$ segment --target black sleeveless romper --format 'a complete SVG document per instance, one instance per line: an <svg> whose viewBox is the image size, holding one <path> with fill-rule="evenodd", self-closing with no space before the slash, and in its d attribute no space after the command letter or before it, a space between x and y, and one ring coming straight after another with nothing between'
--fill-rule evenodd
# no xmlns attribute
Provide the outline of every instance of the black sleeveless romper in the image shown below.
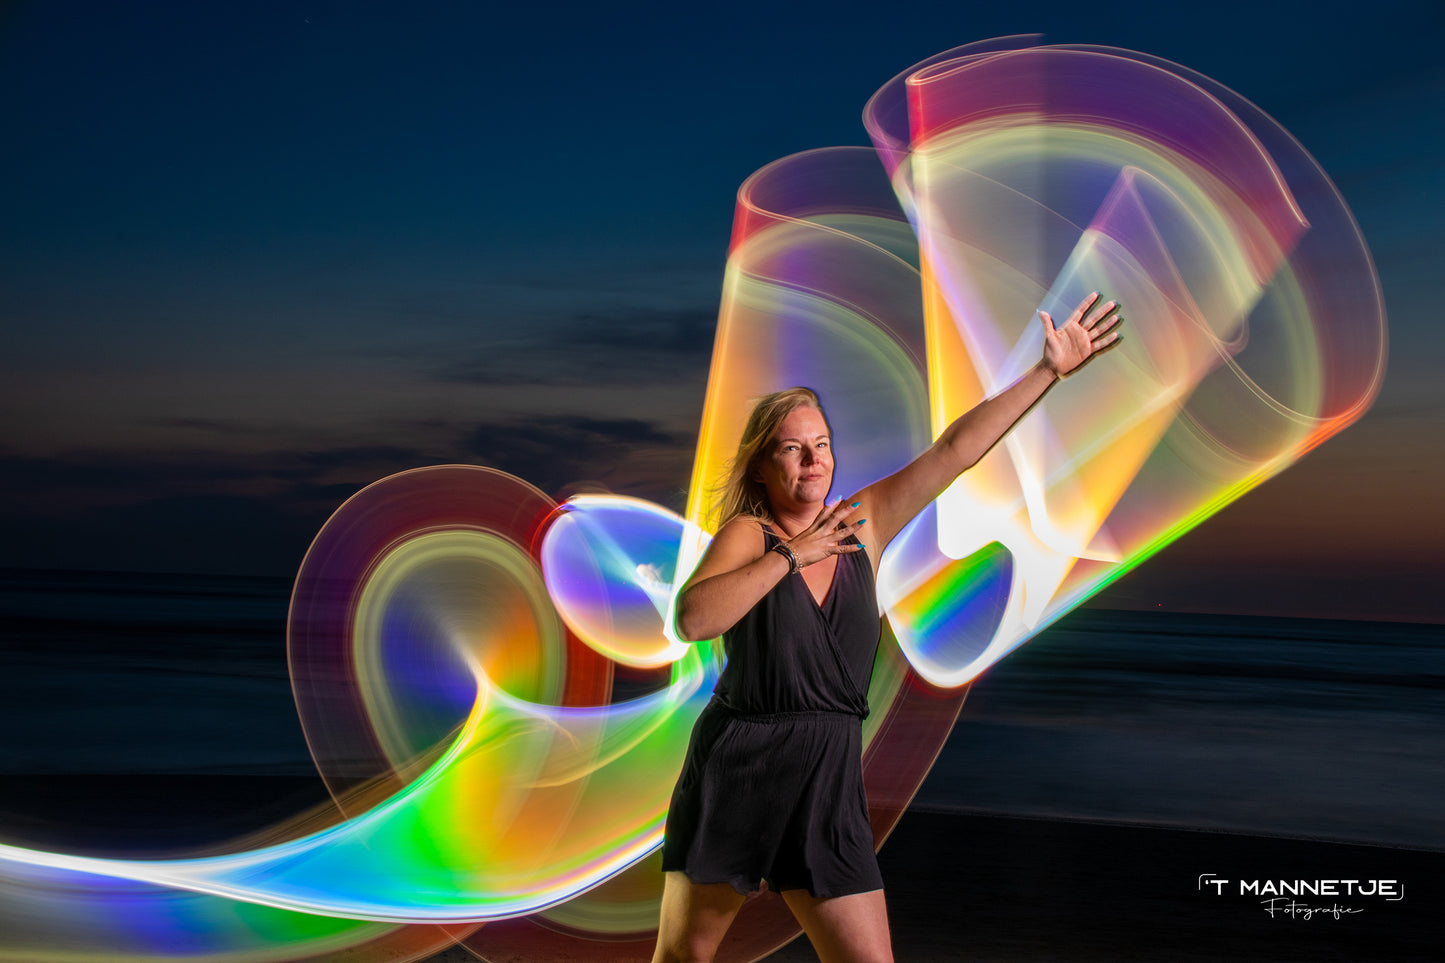
<svg viewBox="0 0 1445 963"><path fill-rule="evenodd" d="M804 889L822 899L882 889L865 799L861 760L861 721L869 712L866 696L880 634L872 571L865 550L839 555L834 582L820 607L799 573L787 575L723 637L727 661L710 701L695 724L684 765L670 802L663 848L663 871L682 871L695 883L729 883L742 894L756 890L762 878L775 890ZM780 538L765 526L766 547L770 550Z"/></svg>

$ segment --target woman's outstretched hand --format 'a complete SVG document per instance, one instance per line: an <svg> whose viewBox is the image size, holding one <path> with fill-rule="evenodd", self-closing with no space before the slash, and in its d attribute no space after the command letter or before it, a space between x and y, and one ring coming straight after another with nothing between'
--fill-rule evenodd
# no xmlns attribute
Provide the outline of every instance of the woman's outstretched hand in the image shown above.
<svg viewBox="0 0 1445 963"><path fill-rule="evenodd" d="M858 510L860 502L840 501L823 510L811 526L785 542L797 557L800 568L819 562L831 555L860 551L865 546L859 543L849 543L845 540L859 531L867 519L848 522L848 517Z"/></svg>
<svg viewBox="0 0 1445 963"><path fill-rule="evenodd" d="M1119 305L1114 301L1102 301L1099 292L1087 296L1073 311L1066 323L1057 327L1048 312L1038 311L1044 327L1045 337L1043 359L1044 366L1060 377L1076 371L1093 357L1118 343L1119 331L1110 331L1120 323Z"/></svg>

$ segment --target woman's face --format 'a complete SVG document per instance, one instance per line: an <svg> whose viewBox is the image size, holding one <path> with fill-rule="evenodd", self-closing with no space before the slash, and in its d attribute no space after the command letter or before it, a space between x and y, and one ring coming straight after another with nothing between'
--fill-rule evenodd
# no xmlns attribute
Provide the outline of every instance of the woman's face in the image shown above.
<svg viewBox="0 0 1445 963"><path fill-rule="evenodd" d="M783 420L757 463L756 477L764 483L770 504L775 512L799 511L822 505L832 485L834 465L828 426L819 410L809 407L793 409Z"/></svg>

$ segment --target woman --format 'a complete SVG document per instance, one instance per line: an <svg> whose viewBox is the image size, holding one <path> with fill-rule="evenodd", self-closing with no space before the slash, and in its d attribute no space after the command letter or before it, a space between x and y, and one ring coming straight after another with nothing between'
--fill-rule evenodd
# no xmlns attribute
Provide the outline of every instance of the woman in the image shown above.
<svg viewBox="0 0 1445 963"><path fill-rule="evenodd" d="M669 811L664 847L665 884L655 961L710 961L744 899L763 879L783 897L824 962L892 960L885 904L864 798L861 765L861 723L880 627L873 587L882 551L905 524L994 446L1058 379L1118 342L1119 305L1091 294L1061 327L1040 311L1045 334L1044 358L1015 384L952 422L932 446L906 467L829 507L834 465L828 424L812 392L798 387L763 398L750 415L726 490L721 528L679 595L675 614L678 636L691 642L723 637L728 659L709 704L698 719Z"/></svg>

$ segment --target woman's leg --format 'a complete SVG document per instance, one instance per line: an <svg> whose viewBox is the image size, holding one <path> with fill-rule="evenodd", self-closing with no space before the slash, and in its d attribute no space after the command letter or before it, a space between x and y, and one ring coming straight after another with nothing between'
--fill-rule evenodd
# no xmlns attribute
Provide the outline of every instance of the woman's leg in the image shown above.
<svg viewBox="0 0 1445 963"><path fill-rule="evenodd" d="M746 898L727 883L709 884L695 884L682 872L673 871L665 873L658 937L652 963L710 963L729 926Z"/></svg>
<svg viewBox="0 0 1445 963"><path fill-rule="evenodd" d="M811 896L806 889L789 889L781 894L810 940L822 963L892 963L893 959L884 893L881 889L859 894L822 899Z"/></svg>

